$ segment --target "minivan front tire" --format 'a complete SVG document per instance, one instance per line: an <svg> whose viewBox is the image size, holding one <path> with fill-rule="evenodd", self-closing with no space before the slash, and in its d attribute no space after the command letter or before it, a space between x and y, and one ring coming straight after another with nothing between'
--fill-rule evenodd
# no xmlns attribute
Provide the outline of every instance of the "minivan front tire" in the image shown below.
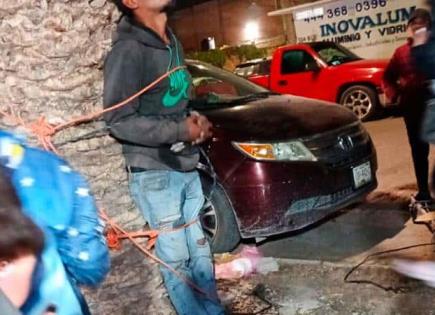
<svg viewBox="0 0 435 315"><path fill-rule="evenodd" d="M205 235L209 241L213 253L222 253L232 251L239 243L241 239L240 233L231 203L223 187L218 183L213 184L212 180L202 178L202 181L205 198L205 202L200 214L200 219Z"/></svg>

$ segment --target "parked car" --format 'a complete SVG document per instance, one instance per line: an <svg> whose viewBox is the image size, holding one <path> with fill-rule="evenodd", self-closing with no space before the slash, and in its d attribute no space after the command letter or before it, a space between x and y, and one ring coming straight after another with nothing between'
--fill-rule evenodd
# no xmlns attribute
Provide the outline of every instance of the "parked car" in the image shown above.
<svg viewBox="0 0 435 315"><path fill-rule="evenodd" d="M369 135L357 117L347 109L332 103L289 95L280 95L269 91L229 72L198 61L187 60L187 64L194 84L192 107L208 117L214 125L214 134L212 139L202 146L208 158L202 160L201 175L207 200L201 215L201 222L215 252L224 252L233 249L242 238L264 238L274 235L302 229L334 213L341 208L361 200L377 186L376 173L377 168L376 153Z"/></svg>
<svg viewBox="0 0 435 315"><path fill-rule="evenodd" d="M368 120L377 114L382 106L386 106L386 99L382 87L382 77L389 60L365 60L359 57L341 45L330 42L314 42L301 44L284 46L275 50L271 59L270 72L259 74L254 73L247 75L249 80L266 88L282 94L291 94L313 98L341 104L353 111L361 120ZM250 64L253 69L264 61L255 60L244 64Z"/></svg>
<svg viewBox="0 0 435 315"><path fill-rule="evenodd" d="M259 58L261 59L256 59L245 62L240 64L235 67L234 73L238 75L248 79L253 82L259 85L267 87L269 83L269 77L271 65L271 58Z"/></svg>

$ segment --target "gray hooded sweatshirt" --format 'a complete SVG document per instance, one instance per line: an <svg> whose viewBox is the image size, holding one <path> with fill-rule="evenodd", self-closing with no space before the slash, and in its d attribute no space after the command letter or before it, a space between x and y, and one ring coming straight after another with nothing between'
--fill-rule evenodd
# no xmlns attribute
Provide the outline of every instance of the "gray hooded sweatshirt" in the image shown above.
<svg viewBox="0 0 435 315"><path fill-rule="evenodd" d="M171 146L176 143L189 140L187 126L184 121L187 114L186 107L191 93L191 77L185 68L177 71L152 89L120 109L107 113L104 117L111 133L122 145L127 166L142 168L148 170L166 170L189 171L194 169L198 161L199 157L197 149L189 146L183 151L176 153L171 150ZM113 42L113 46L105 61L104 76L104 107L108 108L128 98L170 70L178 66L184 65L184 59L181 46L171 31L167 30L171 43L167 46L155 32L137 23L125 15L120 22Z"/></svg>

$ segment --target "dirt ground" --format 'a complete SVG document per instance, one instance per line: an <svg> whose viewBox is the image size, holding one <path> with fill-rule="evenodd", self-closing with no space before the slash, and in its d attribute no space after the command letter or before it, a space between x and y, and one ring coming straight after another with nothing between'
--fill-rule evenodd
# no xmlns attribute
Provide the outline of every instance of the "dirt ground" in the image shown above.
<svg viewBox="0 0 435 315"><path fill-rule="evenodd" d="M281 267L279 272L275 272L266 276L255 276L239 281L221 281L219 285L221 295L226 303L229 303L233 314L292 315L322 315L326 314L337 315L385 315L389 314L404 315L435 314L435 303L434 299L435 289L426 286L419 282L405 278L393 272L386 266L379 264L365 266L356 272L350 279L355 280L371 281L386 288L404 290L399 292L385 290L370 284L361 284L345 283L344 278L352 266L344 264L286 260L280 262Z"/></svg>

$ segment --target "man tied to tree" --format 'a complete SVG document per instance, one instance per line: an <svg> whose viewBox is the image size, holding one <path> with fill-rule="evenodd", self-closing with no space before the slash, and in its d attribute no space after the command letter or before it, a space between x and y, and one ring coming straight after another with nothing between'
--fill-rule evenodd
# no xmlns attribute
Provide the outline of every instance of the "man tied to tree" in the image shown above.
<svg viewBox="0 0 435 315"><path fill-rule="evenodd" d="M206 294L200 294L165 267L161 267L162 275L172 303L178 314L224 314L224 310L218 301L210 248L201 228L198 218L204 199L199 176L195 168L200 157L196 145L211 137L211 124L205 117L198 114L188 114L186 108L191 90L191 77L185 68L180 68L151 90L120 109L107 114L105 118L113 136L122 144L128 172L130 189L133 198L147 221L153 229L170 231L159 235L156 245L156 253L158 257L188 278ZM104 106L108 108L136 93L164 74L185 64L181 45L167 25L167 10L173 3L169 0L113 0L123 15L118 26L112 49L106 59L105 67ZM175 229L185 224L189 225L181 229ZM185 145L179 150L181 141Z"/></svg>

